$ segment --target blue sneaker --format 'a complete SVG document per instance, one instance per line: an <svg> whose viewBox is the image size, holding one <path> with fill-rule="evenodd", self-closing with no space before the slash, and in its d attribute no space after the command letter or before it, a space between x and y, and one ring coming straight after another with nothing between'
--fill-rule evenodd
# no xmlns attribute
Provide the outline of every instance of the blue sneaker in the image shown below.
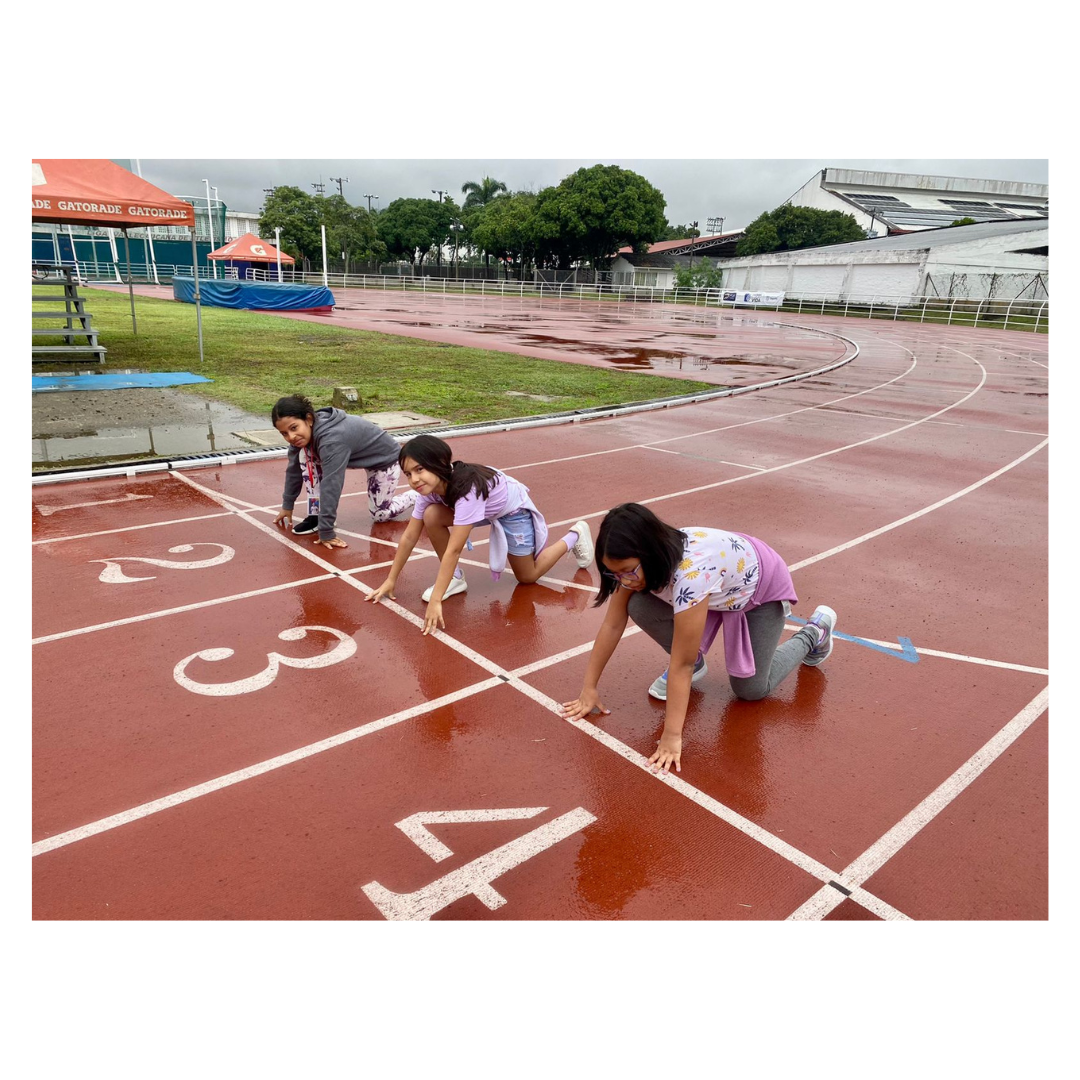
<svg viewBox="0 0 1080 1080"><path fill-rule="evenodd" d="M831 653L833 646L833 632L837 619L836 611L827 606L822 605L817 608L806 624L806 628L813 627L816 632L817 642L802 661L805 666L817 666L826 660Z"/></svg>
<svg viewBox="0 0 1080 1080"><path fill-rule="evenodd" d="M666 669L654 682L650 687L648 692L649 696L659 700L666 700L667 694L667 679L668 673ZM691 681L692 685L700 681L707 673L707 666L704 656L699 657L694 667Z"/></svg>

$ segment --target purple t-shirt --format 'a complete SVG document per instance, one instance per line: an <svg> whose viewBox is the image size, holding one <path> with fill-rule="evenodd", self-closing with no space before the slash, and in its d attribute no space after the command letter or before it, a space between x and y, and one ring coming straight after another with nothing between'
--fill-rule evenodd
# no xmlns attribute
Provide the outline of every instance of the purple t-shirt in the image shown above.
<svg viewBox="0 0 1080 1080"><path fill-rule="evenodd" d="M475 525L511 514L528 504L528 489L518 481L496 470L496 474L486 498L478 495L472 488L468 494L458 499L454 506L454 525ZM419 495L413 507L412 518L422 520L426 507L433 504L447 505L446 499L434 494Z"/></svg>

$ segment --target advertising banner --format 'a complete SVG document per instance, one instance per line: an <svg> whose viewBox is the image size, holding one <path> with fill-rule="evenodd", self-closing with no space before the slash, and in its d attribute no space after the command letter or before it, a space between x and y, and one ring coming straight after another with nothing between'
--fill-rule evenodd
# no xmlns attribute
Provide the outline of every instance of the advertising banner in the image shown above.
<svg viewBox="0 0 1080 1080"><path fill-rule="evenodd" d="M769 292L734 290L723 290L722 297L722 303L733 303L737 305L755 305L780 306L783 302L785 293L783 291L777 292Z"/></svg>

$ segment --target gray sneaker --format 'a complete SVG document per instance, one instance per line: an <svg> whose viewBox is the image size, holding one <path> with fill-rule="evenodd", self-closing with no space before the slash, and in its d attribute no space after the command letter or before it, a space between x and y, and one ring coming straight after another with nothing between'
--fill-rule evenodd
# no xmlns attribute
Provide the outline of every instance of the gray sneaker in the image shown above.
<svg viewBox="0 0 1080 1080"><path fill-rule="evenodd" d="M666 669L651 685L648 692L649 696L662 701L667 699L667 681L668 673ZM695 664L692 675L691 684L699 682L707 673L707 666L704 656L700 656Z"/></svg>
<svg viewBox="0 0 1080 1080"><path fill-rule="evenodd" d="M826 660L831 653L833 646L833 633L837 619L836 611L827 606L819 605L805 626L814 627L816 631L817 643L801 662L808 666L817 666Z"/></svg>

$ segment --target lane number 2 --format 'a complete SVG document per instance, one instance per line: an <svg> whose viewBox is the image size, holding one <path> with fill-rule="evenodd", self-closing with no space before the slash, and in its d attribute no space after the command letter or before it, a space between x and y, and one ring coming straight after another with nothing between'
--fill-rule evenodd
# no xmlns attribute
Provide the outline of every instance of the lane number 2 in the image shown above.
<svg viewBox="0 0 1080 1080"><path fill-rule="evenodd" d="M112 584L154 580L156 575L140 577L126 576L120 565L121 562L141 563L157 567L182 570L202 569L223 564L231 560L235 555L235 550L227 545L212 543L199 543L197 544L184 544L167 549L170 554L179 554L193 551L197 547L208 547L220 549L220 553L213 557L196 560L169 560L130 556L120 556L103 559L88 560L92 563L104 563L105 567L99 575L99 581Z"/></svg>

